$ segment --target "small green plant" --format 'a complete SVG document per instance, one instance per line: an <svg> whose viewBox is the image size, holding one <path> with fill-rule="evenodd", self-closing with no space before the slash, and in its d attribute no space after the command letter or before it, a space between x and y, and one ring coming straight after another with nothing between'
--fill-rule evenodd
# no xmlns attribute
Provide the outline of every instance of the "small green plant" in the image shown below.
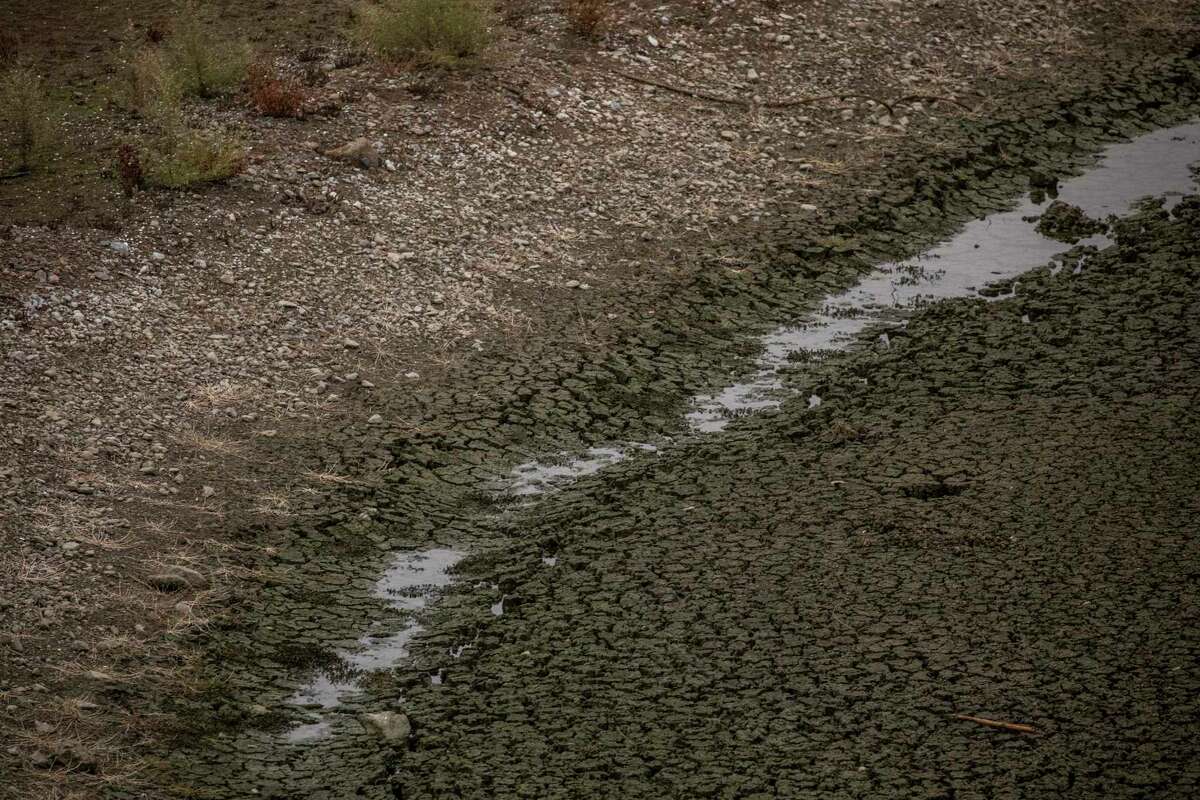
<svg viewBox="0 0 1200 800"><path fill-rule="evenodd" d="M33 70L25 67L17 67L0 74L0 154L6 169L18 173L27 172L45 163L59 141L59 130L54 118L56 111L42 80Z"/></svg>
<svg viewBox="0 0 1200 800"><path fill-rule="evenodd" d="M477 56L490 41L491 12L478 0L384 0L380 3L363 3L356 8L354 38L360 43L385 58L426 66L456 66Z"/></svg>
<svg viewBox="0 0 1200 800"><path fill-rule="evenodd" d="M157 121L166 116L173 117L177 115L182 97L181 87L165 53L160 48L148 48L138 52L129 60L126 75L125 99L129 108L134 109L149 119Z"/></svg>
<svg viewBox="0 0 1200 800"><path fill-rule="evenodd" d="M219 132L190 130L169 131L154 141L142 152L140 160L141 178L146 185L172 189L180 189L202 184L222 181L239 174L245 163L245 150L237 140Z"/></svg>
<svg viewBox="0 0 1200 800"><path fill-rule="evenodd" d="M233 92L244 79L251 60L251 51L246 43L215 34L211 30L205 15L196 0L187 0L180 5L165 47L175 79L184 94L209 98Z"/></svg>

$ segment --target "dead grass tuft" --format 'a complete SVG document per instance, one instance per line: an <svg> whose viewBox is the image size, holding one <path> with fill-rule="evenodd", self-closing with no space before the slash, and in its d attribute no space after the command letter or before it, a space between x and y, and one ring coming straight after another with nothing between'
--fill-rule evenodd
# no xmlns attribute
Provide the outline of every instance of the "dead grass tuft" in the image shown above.
<svg viewBox="0 0 1200 800"><path fill-rule="evenodd" d="M1139 35L1178 35L1190 32L1200 26L1200 15L1197 11L1194 3L1175 0L1143 0L1143 2L1134 2L1126 4L1125 13L1126 24L1131 31Z"/></svg>

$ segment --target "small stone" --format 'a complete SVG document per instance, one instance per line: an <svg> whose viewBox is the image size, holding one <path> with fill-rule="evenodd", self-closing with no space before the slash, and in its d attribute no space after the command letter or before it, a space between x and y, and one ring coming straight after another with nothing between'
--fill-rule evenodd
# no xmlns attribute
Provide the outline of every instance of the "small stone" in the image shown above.
<svg viewBox="0 0 1200 800"><path fill-rule="evenodd" d="M407 740L411 733L411 724L407 716L402 713L388 711L380 712L364 713L359 716L360 721L368 731L377 733L386 741L392 742Z"/></svg>
<svg viewBox="0 0 1200 800"><path fill-rule="evenodd" d="M120 255L128 255L131 251L131 247L128 242L117 240L112 240L107 243L108 247L113 251Z"/></svg>
<svg viewBox="0 0 1200 800"><path fill-rule="evenodd" d="M231 285L235 284L236 280L234 275L232 271L228 270L222 273L219 279L222 283L227 285Z"/></svg>
<svg viewBox="0 0 1200 800"><path fill-rule="evenodd" d="M360 344L355 340L349 338L345 338L343 342L343 346L348 349L356 349L360 347Z"/></svg>
<svg viewBox="0 0 1200 800"><path fill-rule="evenodd" d="M369 425L379 425L383 424L384 420L380 414L377 413L370 416L367 421Z"/></svg>
<svg viewBox="0 0 1200 800"><path fill-rule="evenodd" d="M326 151L325 156L356 165L365 169L370 169L378 167L383 163L382 155L376 147L365 138L359 138L348 143L344 146Z"/></svg>
<svg viewBox="0 0 1200 800"><path fill-rule="evenodd" d="M171 592L180 591L191 588L201 589L209 586L209 581L203 574L196 570L182 565L174 565L163 571L149 576L146 581L152 586L164 592Z"/></svg>
<svg viewBox="0 0 1200 800"><path fill-rule="evenodd" d="M728 141L733 141L739 138L737 132L730 130L724 130L720 131L720 137Z"/></svg>

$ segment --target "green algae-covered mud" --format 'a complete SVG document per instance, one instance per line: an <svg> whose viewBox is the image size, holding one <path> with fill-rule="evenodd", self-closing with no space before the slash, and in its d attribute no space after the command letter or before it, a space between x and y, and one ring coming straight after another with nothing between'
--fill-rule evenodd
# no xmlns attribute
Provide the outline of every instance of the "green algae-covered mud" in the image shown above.
<svg viewBox="0 0 1200 800"><path fill-rule="evenodd" d="M790 378L800 397L772 414L614 466L528 508L506 506L494 493L514 465L545 453L627 442L662 443L685 432L686 399L749 365L748 335L802 314L824 296L847 288L878 261L909 256L1028 189L1079 170L1102 144L1196 115L1200 68L1183 57L1124 62L1070 94L1033 86L1001 117L953 122L927 134L938 147L896 153L886 167L829 190L821 214L787 214L728 249L707 253L675 283L573 301L557 335L474 360L440 390L392 400L385 434L355 427L333 433L317 455L385 477L371 488L350 487L298 523L252 533L261 588L234 604L227 625L208 634L201 699L163 703L194 726L170 756L170 796L251 797L1185 796L1196 789L1195 538L1186 526L1199 513L1195 398L1200 389L1200 210L1190 198L1169 213L1151 206L1113 227L1117 245L1090 257L1082 271L1035 269L1012 298L944 301L919 314L881 350L862 350L828 364L798 365ZM378 583L397 553L476 552L432 611L381 599ZM354 655L402 638L403 661L363 675ZM388 738L363 713L404 713L411 731ZM577 335L575 320L600 318L616 307L625 313L602 332ZM955 718L956 713L1034 726L1024 735Z"/></svg>

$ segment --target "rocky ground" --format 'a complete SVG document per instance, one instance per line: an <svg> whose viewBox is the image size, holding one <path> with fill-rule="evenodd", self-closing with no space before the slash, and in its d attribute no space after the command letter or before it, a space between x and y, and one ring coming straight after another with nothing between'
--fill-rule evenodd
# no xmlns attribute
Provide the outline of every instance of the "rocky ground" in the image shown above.
<svg viewBox="0 0 1200 800"><path fill-rule="evenodd" d="M437 515L400 534L386 526L422 505L398 495L390 475L399 457L433 471L483 418L498 422L472 468L494 475L520 453L571 438L573 403L554 396L578 378L616 412L587 437L632 439L670 426L654 416L739 353L731 332L713 342L710 363L689 360L685 379L663 380L655 371L683 369L657 352L630 353L627 373L645 381L598 387L586 375L587 362L552 361L558 345L603 353L618 331L641 328L663 337L655 309L676 288L702 278L733 293L764 242L800 237L804 224L827 233L860 201L854 191L899 153L946 147L936 125L947 117L1003 115L1019 81L1051 70L1064 86L1088 84L1112 40L1166 52L1188 41L1183 2L1129 10L1116 3L962 2L918 4L814 2L797 11L770 2L642 4L625 7L600 43L572 38L554 4L506 5L494 54L475 72L436 79L346 58L334 31L309 20L308 45L273 51L281 66L311 75L315 114L303 122L258 119L237 102L192 109L197 119L238 129L251 145L251 167L229 185L195 193L145 195L128 204L107 188L79 200L48 182L3 185L0 419L5 455L0 474L3 700L13 796L94 796L106 782L132 787L147 740L179 726L161 698L211 697L211 680L192 638L250 590L288 595L280 574L301 569L275 531L304 529L321 557L345 558L427 537ZM361 135L377 146L380 164L364 170L321 154ZM73 116L81 140L123 130L121 118ZM498 354L523 352L525 373L471 366ZM742 329L757 313L752 303L709 328ZM76 88L89 108L96 74L83 69ZM245 712L218 698L225 724L244 725ZM529 407L529 423L493 411L504 404ZM267 659L289 633L258 637ZM46 69L74 75L78 64L50 59ZM458 496L445 500L449 520L463 507ZM346 572L369 575L369 558Z"/></svg>

